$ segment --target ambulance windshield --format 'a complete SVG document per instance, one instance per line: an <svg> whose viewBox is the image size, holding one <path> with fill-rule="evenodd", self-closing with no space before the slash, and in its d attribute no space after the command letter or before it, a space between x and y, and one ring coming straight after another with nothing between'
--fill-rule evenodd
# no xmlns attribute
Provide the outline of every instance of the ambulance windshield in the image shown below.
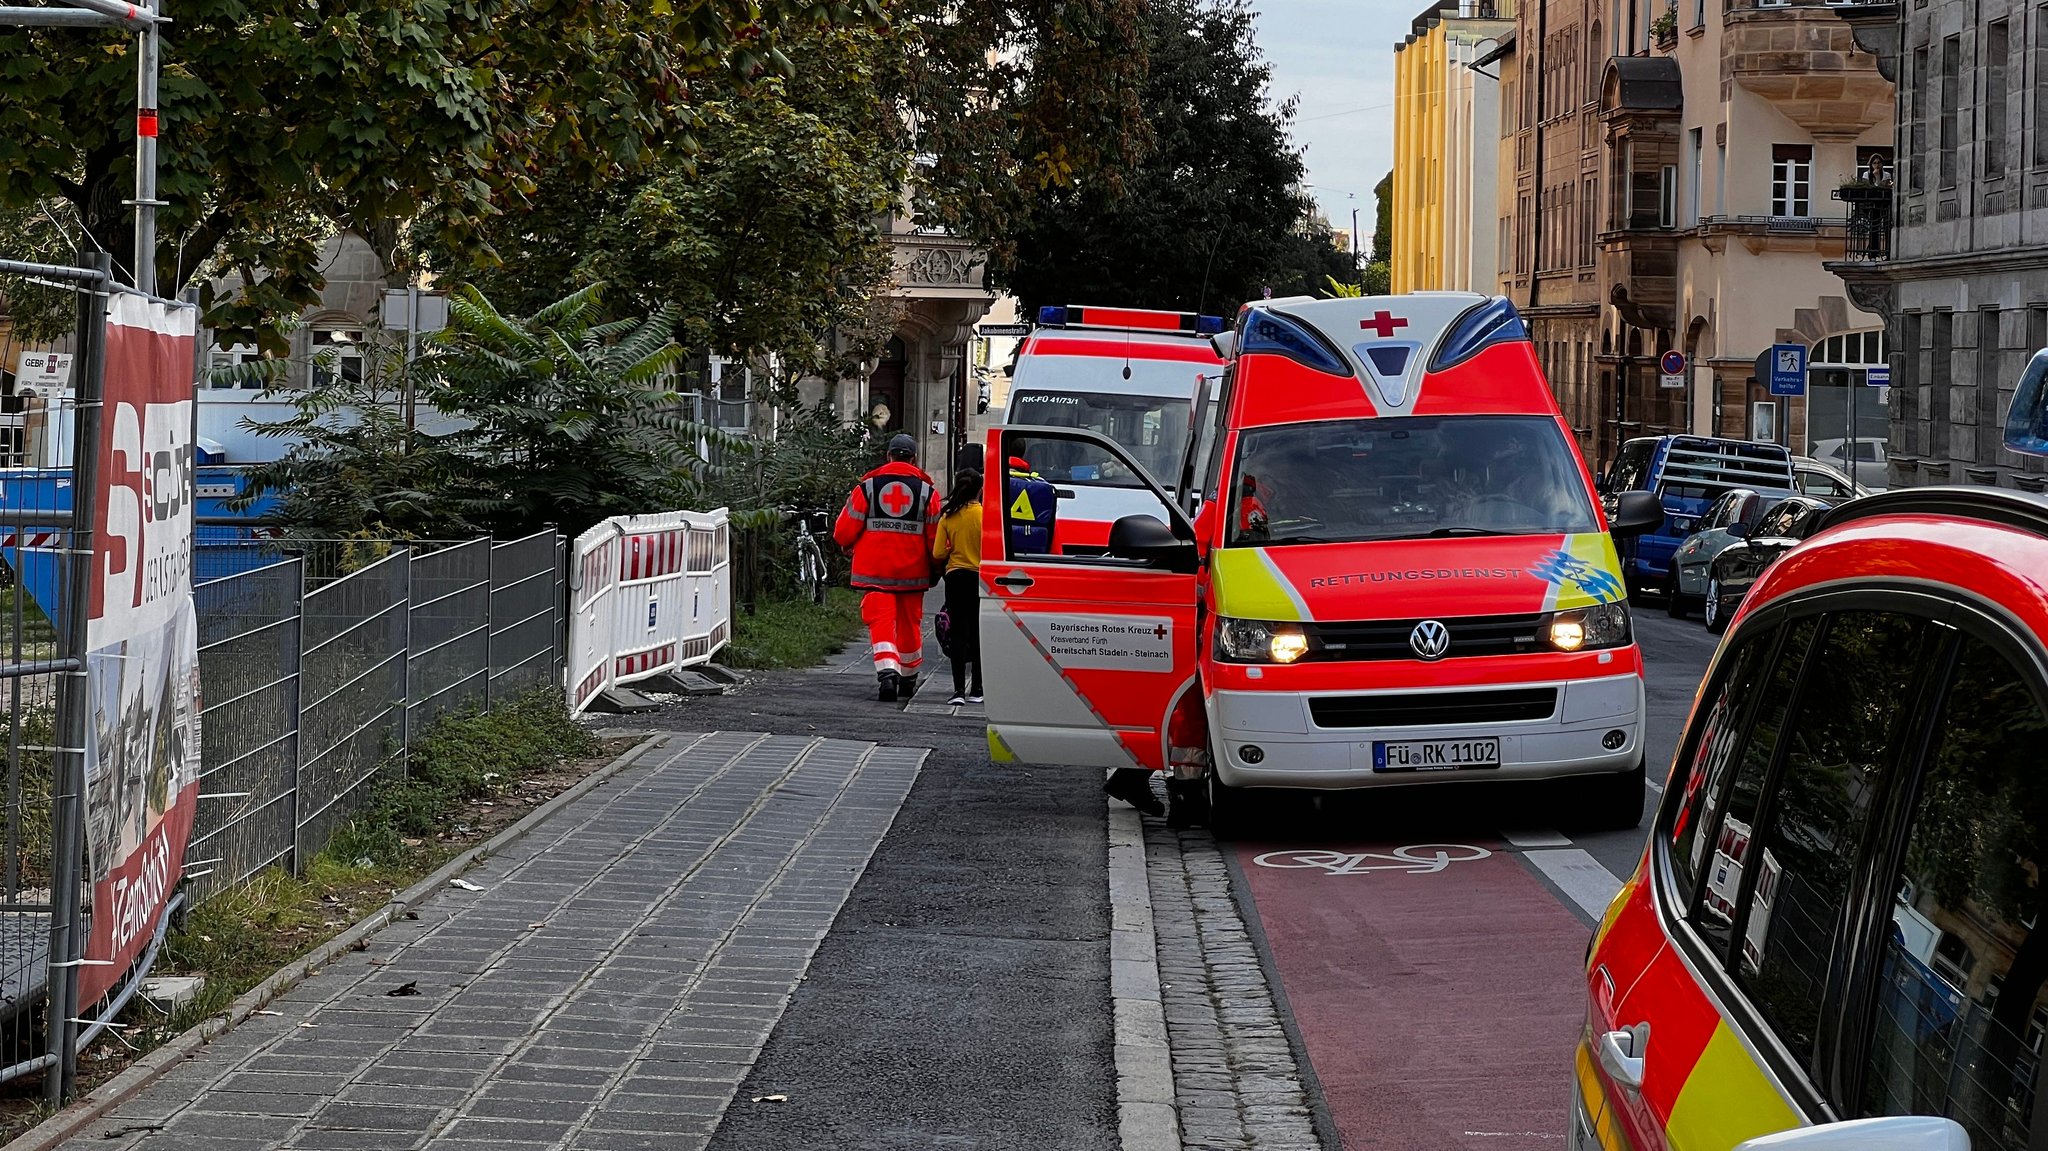
<svg viewBox="0 0 2048 1151"><path fill-rule="evenodd" d="M1234 478L1231 546L1253 546L1463 536L1583 533L1599 530L1586 485L1559 426L1550 418L1513 416L1448 416L1369 419L1290 424L1242 432Z"/></svg>
<svg viewBox="0 0 2048 1151"><path fill-rule="evenodd" d="M1085 429L1098 433L1123 447L1161 486L1171 487L1177 479L1189 431L1191 401L1187 399L1130 394L1030 390L1013 395L1010 419L1011 423ZM1047 441L1031 461L1034 470L1049 481L1064 484L1141 487L1143 482L1112 456L1081 443Z"/></svg>

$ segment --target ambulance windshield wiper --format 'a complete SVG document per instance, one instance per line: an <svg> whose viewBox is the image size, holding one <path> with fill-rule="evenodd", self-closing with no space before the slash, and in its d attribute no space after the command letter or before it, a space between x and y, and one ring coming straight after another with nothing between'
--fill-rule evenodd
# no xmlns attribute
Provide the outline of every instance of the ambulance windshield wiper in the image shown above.
<svg viewBox="0 0 2048 1151"><path fill-rule="evenodd" d="M1497 530L1466 526L1447 526L1433 529L1427 533L1427 538L1495 536L1517 534Z"/></svg>
<svg viewBox="0 0 2048 1151"><path fill-rule="evenodd" d="M1344 542L1354 542L1320 535L1302 534L1275 538L1260 542L1256 546L1269 547L1296 544L1324 544Z"/></svg>

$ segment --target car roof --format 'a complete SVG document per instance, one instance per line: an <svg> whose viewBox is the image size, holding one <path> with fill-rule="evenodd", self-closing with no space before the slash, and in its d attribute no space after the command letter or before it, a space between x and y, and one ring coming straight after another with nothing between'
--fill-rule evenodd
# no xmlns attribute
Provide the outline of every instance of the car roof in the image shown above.
<svg viewBox="0 0 2048 1151"><path fill-rule="evenodd" d="M1917 585L1996 606L2040 636L2048 637L2048 555L2048 496L1991 487L1952 486L1899 488L1867 495L1818 512L1807 539L1772 566L1750 597L1759 607L1811 588L1851 590L1874 581Z"/></svg>

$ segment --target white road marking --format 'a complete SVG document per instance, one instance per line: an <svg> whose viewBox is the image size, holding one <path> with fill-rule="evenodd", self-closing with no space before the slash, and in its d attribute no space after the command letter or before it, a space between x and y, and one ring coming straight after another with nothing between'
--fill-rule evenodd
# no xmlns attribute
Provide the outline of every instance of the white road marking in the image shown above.
<svg viewBox="0 0 2048 1151"><path fill-rule="evenodd" d="M1661 796L1664 791L1664 786L1656 782L1646 780L1646 785L1649 790Z"/></svg>
<svg viewBox="0 0 2048 1151"><path fill-rule="evenodd" d="M1512 845L1524 848L1546 848L1571 846L1572 840L1550 829L1532 829L1504 832L1503 837Z"/></svg>
<svg viewBox="0 0 2048 1151"><path fill-rule="evenodd" d="M1485 1131L1466 1131L1461 1134L1467 1137L1497 1137L1551 1139L1561 1140L1567 1137L1561 1134L1546 1132L1507 1132Z"/></svg>
<svg viewBox="0 0 2048 1151"><path fill-rule="evenodd" d="M1584 850L1573 847L1524 851L1524 856L1586 913L1596 919L1600 918L1623 883Z"/></svg>

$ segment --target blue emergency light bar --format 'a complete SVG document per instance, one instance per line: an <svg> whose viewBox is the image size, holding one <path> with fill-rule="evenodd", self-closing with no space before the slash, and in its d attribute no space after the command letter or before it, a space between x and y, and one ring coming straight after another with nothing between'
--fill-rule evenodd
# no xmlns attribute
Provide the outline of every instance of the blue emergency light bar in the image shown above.
<svg viewBox="0 0 2048 1151"><path fill-rule="evenodd" d="M1215 335L1225 330L1223 317L1151 310L1071 306L1042 306L1038 312L1038 326L1060 328L1091 327L1109 329L1150 331L1202 335Z"/></svg>

